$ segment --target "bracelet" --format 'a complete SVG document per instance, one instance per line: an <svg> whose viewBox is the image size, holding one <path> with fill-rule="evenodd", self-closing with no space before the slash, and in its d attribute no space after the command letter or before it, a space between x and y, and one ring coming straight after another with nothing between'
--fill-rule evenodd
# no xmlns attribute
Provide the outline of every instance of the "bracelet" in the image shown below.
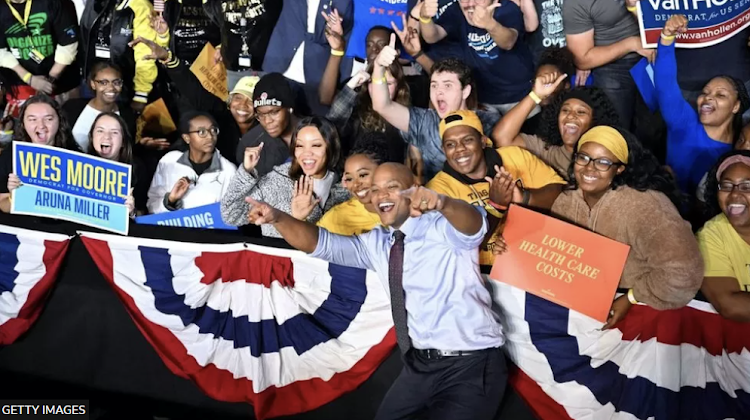
<svg viewBox="0 0 750 420"><path fill-rule="evenodd" d="M661 35L661 39L665 40L666 41L671 41L675 39L676 37L676 35L665 35L662 31Z"/></svg>
<svg viewBox="0 0 750 420"><path fill-rule="evenodd" d="M410 12L409 14L409 18L414 19L412 20L418 21L421 19L418 17L413 16Z"/></svg>
<svg viewBox="0 0 750 420"><path fill-rule="evenodd" d="M504 212L508 209L508 206L503 206L491 200L488 200L488 204L489 204L494 208L499 211Z"/></svg>
<svg viewBox="0 0 750 420"><path fill-rule="evenodd" d="M33 76L29 71L27 74L23 76L22 81L27 84L28 84L31 79Z"/></svg>
<svg viewBox="0 0 750 420"><path fill-rule="evenodd" d="M411 57L415 60L424 55L424 51L422 50L420 50L420 51Z"/></svg>
<svg viewBox="0 0 750 420"><path fill-rule="evenodd" d="M384 77L372 80L372 83L378 85L382 85L386 83L387 81L386 77L384 75Z"/></svg>
<svg viewBox="0 0 750 420"><path fill-rule="evenodd" d="M345 51L331 49L330 54L337 57L342 57L345 55Z"/></svg>
<svg viewBox="0 0 750 420"><path fill-rule="evenodd" d="M632 288L628 290L627 297L630 303L634 305L638 305L640 303L635 299L633 290Z"/></svg>
<svg viewBox="0 0 750 420"><path fill-rule="evenodd" d="M538 105L543 100L532 90L529 94L528 96Z"/></svg>
<svg viewBox="0 0 750 420"><path fill-rule="evenodd" d="M637 11L637 7L635 6L626 6L626 8L628 11L633 13Z"/></svg>
<svg viewBox="0 0 750 420"><path fill-rule="evenodd" d="M432 22L432 18L422 18L420 15L419 21L423 24L428 24Z"/></svg>

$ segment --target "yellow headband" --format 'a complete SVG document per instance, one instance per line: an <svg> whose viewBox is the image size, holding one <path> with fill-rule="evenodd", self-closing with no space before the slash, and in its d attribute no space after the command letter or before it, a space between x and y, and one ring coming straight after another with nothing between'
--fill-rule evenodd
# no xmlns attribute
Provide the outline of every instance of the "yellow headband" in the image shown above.
<svg viewBox="0 0 750 420"><path fill-rule="evenodd" d="M580 151L582 145L589 142L593 142L601 145L608 149L618 160L624 164L627 164L629 155L628 147L625 138L615 129L608 126L597 126L587 131L579 140L577 147L577 151Z"/></svg>

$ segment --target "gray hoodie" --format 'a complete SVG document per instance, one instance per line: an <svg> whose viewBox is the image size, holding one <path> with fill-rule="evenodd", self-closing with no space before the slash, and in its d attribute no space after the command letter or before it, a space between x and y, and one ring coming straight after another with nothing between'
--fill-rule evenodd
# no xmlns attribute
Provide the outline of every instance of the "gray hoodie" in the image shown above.
<svg viewBox="0 0 750 420"><path fill-rule="evenodd" d="M221 201L221 212L223 221L228 225L240 226L248 223L248 213L251 207L244 199L249 196L256 200L264 202L285 213L291 214L291 203L293 196L294 181L290 178L288 174L291 163L284 163L273 168L270 172L258 180L255 169L250 173L246 172L242 163L239 167ZM339 183L335 183L331 188L330 192L323 208L319 205L315 207L306 220L311 223L315 223L332 207L349 199L351 194ZM282 237L272 225L261 225L263 235L269 237Z"/></svg>

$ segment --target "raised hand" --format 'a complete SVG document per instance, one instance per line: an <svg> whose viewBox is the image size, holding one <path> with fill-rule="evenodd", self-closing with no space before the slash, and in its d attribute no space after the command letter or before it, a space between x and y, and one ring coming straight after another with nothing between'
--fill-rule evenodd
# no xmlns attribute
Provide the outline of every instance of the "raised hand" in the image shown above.
<svg viewBox="0 0 750 420"><path fill-rule="evenodd" d="M295 181L294 186L293 196L291 204L291 215L298 220L306 220L320 200L314 196L313 187L314 180L312 177L302 175L298 181Z"/></svg>
<svg viewBox="0 0 750 420"><path fill-rule="evenodd" d="M166 139L162 138L157 139L150 137L142 137L140 140L140 144L147 148L158 150L165 150L170 147L170 143Z"/></svg>
<svg viewBox="0 0 750 420"><path fill-rule="evenodd" d="M513 195L515 184L514 180L511 174L502 167L495 166L494 168L496 172L494 178L486 177L485 178L490 184L490 188L489 197L492 202L501 206L505 207L509 206L513 199Z"/></svg>
<svg viewBox="0 0 750 420"><path fill-rule="evenodd" d="M221 46L218 46L215 50L213 58L214 64L215 65L223 61L221 50Z"/></svg>
<svg viewBox="0 0 750 420"><path fill-rule="evenodd" d="M150 20L150 24L151 28L155 30L157 34L163 36L168 33L169 28L167 23L163 17L162 13L154 11L151 16Z"/></svg>
<svg viewBox="0 0 750 420"><path fill-rule="evenodd" d="M668 36L676 36L686 32L688 28L688 18L684 15L672 15L667 21L662 31L663 35Z"/></svg>
<svg viewBox="0 0 750 420"><path fill-rule="evenodd" d="M589 77L591 73L591 70L583 70L577 69L576 72L576 76L575 85L578 87L587 85L586 84L586 82Z"/></svg>
<svg viewBox="0 0 750 420"><path fill-rule="evenodd" d="M322 11L321 13L326 22L325 33L326 39L331 49L335 50L342 51L346 48L345 44L343 26L342 27L343 20L336 9L334 9L329 15Z"/></svg>
<svg viewBox="0 0 750 420"><path fill-rule="evenodd" d="M347 86L353 90L355 90L369 81L371 77L369 73L365 70L360 70L347 82Z"/></svg>
<svg viewBox="0 0 750 420"><path fill-rule="evenodd" d="M139 37L127 44L132 48L139 44L144 44L150 48L151 53L143 57L143 59L150 60L158 60L163 61L168 59L168 51L164 48L158 45L152 41L139 36Z"/></svg>
<svg viewBox="0 0 750 420"><path fill-rule="evenodd" d="M176 182L171 191L169 195L168 199L170 203L175 203L182 199L188 190L190 185L190 180L186 177L182 177Z"/></svg>
<svg viewBox="0 0 750 420"><path fill-rule="evenodd" d="M494 10L502 5L498 2L486 6L476 5L473 14L469 14L470 17L469 22L471 25L481 29L489 30L497 23L494 18Z"/></svg>
<svg viewBox="0 0 750 420"><path fill-rule="evenodd" d="M128 211L128 214L131 215L135 213L135 205L134 201L133 192L134 188L130 187L129 192L125 202L126 207Z"/></svg>
<svg viewBox="0 0 750 420"><path fill-rule="evenodd" d="M439 5L437 0L424 0L420 9L420 18L425 19L430 19L434 18L437 14Z"/></svg>
<svg viewBox="0 0 750 420"><path fill-rule="evenodd" d="M20 180L20 179L16 174L12 173L10 173L8 177L7 186L8 191L11 192L19 187L23 185Z"/></svg>
<svg viewBox="0 0 750 420"><path fill-rule="evenodd" d="M384 68L388 68L394 61L398 56L398 52L395 47L396 45L396 35L391 33L389 45L385 46L378 55L375 60L376 64Z"/></svg>
<svg viewBox="0 0 750 420"><path fill-rule="evenodd" d="M532 91L541 99L545 99L554 93L560 84L567 78L567 74L549 73L536 78L534 84Z"/></svg>
<svg viewBox="0 0 750 420"><path fill-rule="evenodd" d="M413 56L420 52L422 49L421 43L419 37L419 33L417 29L408 26L406 15L405 14L401 16L402 20L402 25L404 29L400 30L395 23L391 21L392 28L400 40L405 50L409 55Z"/></svg>
<svg viewBox="0 0 750 420"><path fill-rule="evenodd" d="M279 211L266 203L254 199L250 197L246 197L245 200L251 207L248 213L248 222L255 225L272 224L278 220L279 215Z"/></svg>
<svg viewBox="0 0 750 420"><path fill-rule="evenodd" d="M401 196L411 201L411 211L410 215L413 217L417 217L429 211L439 211L443 209L446 197L422 186L416 186L400 192Z"/></svg>
<svg viewBox="0 0 750 420"><path fill-rule="evenodd" d="M259 161L260 157L264 144L262 141L258 146L254 147L246 147L244 153L243 166L246 172L250 173L257 165Z"/></svg>

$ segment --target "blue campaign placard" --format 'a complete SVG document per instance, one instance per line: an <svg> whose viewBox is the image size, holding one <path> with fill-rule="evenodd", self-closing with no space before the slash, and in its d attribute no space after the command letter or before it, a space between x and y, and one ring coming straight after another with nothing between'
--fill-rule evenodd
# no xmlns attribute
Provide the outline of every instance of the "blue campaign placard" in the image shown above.
<svg viewBox="0 0 750 420"><path fill-rule="evenodd" d="M193 208L167 212L151 215L138 217L135 219L138 224L196 228L211 229L236 230L238 227L227 225L222 221L220 210L220 203L215 203L207 205Z"/></svg>
<svg viewBox="0 0 750 420"><path fill-rule="evenodd" d="M125 204L130 188L131 167L128 165L54 147L20 142L13 142L13 173L19 177L22 186L13 191L11 213L39 216L65 220L117 233L128 234L129 216Z"/></svg>
<svg viewBox="0 0 750 420"><path fill-rule="evenodd" d="M638 17L643 45L647 48L655 48L659 40L662 29L671 16L677 14L686 15L689 23L687 32L678 35L676 39L676 47L687 48L700 48L710 46L721 42L737 34L750 24L750 0L643 0L638 3Z"/></svg>

